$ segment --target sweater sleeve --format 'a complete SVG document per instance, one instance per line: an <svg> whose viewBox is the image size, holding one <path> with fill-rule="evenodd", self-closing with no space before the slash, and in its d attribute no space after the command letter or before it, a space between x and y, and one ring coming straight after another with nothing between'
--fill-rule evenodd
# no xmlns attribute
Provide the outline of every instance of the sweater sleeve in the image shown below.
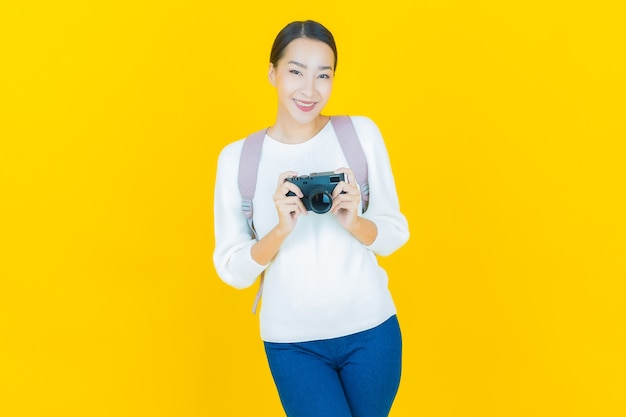
<svg viewBox="0 0 626 417"><path fill-rule="evenodd" d="M239 141L226 146L222 151L218 159L214 196L214 221L215 247L213 255L213 260L218 276L226 283L236 288L245 288L251 286L266 267L255 262L251 255L251 247L256 241L246 219L241 210L241 197L238 186L238 165L243 141Z"/></svg>
<svg viewBox="0 0 626 417"><path fill-rule="evenodd" d="M369 205L363 217L375 223L377 227L377 236L375 241L367 247L378 255L386 256L391 254L402 246L408 241L409 235L408 223L406 217L401 213L389 156L381 134L377 126L371 119L361 116L352 118L360 140L364 150L368 165L369 199Z"/></svg>

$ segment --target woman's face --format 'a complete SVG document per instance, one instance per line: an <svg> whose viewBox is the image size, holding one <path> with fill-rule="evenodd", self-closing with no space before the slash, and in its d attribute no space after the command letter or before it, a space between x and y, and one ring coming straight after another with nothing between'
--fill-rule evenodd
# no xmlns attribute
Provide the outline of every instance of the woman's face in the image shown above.
<svg viewBox="0 0 626 417"><path fill-rule="evenodd" d="M329 100L332 88L334 75L334 54L331 48L323 42L307 38L298 38L289 43L276 66L270 65L269 76L270 82L276 87L279 105L279 116L286 116L299 123L304 124L314 121L318 116Z"/></svg>

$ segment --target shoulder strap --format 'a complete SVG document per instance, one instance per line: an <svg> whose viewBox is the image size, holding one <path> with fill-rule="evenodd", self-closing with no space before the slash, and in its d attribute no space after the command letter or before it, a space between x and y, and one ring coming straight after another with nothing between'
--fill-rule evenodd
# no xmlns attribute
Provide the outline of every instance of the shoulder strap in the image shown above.
<svg viewBox="0 0 626 417"><path fill-rule="evenodd" d="M344 154L350 167L354 173L360 188L363 212L367 210L369 199L368 168L366 158L353 123L349 116L332 116L331 120Z"/></svg>
<svg viewBox="0 0 626 417"><path fill-rule="evenodd" d="M257 180L258 169L263 143L267 129L263 129L248 136L244 141L239 163L238 182L239 187L242 198L242 210L250 224L253 214L253 198L255 193Z"/></svg>
<svg viewBox="0 0 626 417"><path fill-rule="evenodd" d="M256 239L259 238L252 222L253 214L253 199L255 194L258 172L258 168L263 144L267 128L249 135L244 141L239 161L238 184L242 199L242 211ZM264 271L260 276L260 281L258 290L253 304L252 311L254 315L256 313L263 289L264 277Z"/></svg>

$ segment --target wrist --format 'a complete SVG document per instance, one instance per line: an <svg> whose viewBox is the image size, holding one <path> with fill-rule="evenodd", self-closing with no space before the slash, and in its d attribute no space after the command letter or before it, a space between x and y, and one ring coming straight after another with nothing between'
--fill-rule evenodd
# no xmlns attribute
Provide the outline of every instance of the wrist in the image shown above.
<svg viewBox="0 0 626 417"><path fill-rule="evenodd" d="M272 229L270 233L277 239L282 242L291 232L292 231L279 224Z"/></svg>
<svg viewBox="0 0 626 417"><path fill-rule="evenodd" d="M377 228L375 224L371 221L362 217L358 216L355 220L347 229L350 233L354 236L363 244L367 246L371 245L377 237Z"/></svg>

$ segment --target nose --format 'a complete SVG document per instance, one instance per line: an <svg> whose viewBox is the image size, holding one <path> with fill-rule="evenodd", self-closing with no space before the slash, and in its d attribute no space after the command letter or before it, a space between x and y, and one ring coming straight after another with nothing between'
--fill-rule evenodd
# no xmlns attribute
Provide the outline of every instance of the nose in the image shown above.
<svg viewBox="0 0 626 417"><path fill-rule="evenodd" d="M311 97L314 95L315 87L315 78L311 77L304 77L303 84L301 88L301 93L307 97Z"/></svg>

